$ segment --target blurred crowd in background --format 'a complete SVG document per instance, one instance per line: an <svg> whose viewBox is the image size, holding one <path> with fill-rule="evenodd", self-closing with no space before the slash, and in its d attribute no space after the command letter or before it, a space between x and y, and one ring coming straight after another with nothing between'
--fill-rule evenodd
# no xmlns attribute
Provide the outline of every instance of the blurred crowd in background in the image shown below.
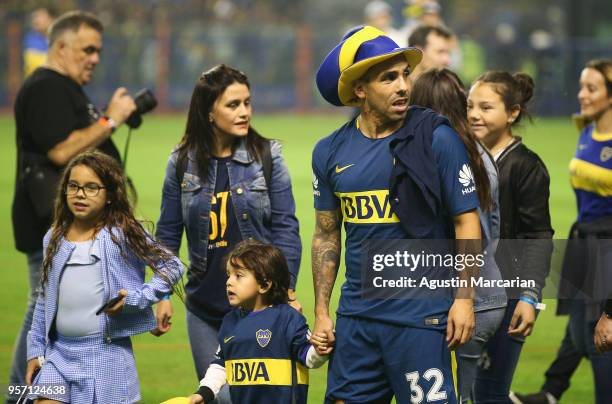
<svg viewBox="0 0 612 404"><path fill-rule="evenodd" d="M0 109L11 109L15 94L24 78L44 57L46 28L55 16L74 8L94 12L105 24L103 59L93 82L85 88L93 100L97 102L108 99L116 86L125 86L133 92L146 86L154 91L163 110L182 110L186 108L195 81L201 72L218 63L224 63L241 68L252 80L256 109L266 111L308 111L324 109L326 105L316 91L313 77L326 52L353 26L366 23L383 29L402 46L406 45L409 34L419 25L444 25L455 34L450 66L468 84L483 71L493 69L527 72L535 78L537 91L533 110L540 115L568 115L576 110L576 79L586 60L609 56L612 45L612 2L604 0L420 0L132 0L128 2L117 0L2 0L0 4L0 103Z"/></svg>

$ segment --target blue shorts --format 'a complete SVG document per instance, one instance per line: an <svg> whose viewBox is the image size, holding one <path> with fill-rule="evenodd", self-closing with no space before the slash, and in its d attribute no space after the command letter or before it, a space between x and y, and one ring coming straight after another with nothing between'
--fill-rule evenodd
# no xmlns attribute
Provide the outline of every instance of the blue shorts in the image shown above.
<svg viewBox="0 0 612 404"><path fill-rule="evenodd" d="M328 371L326 402L341 400L347 403L388 403L394 395L398 403L419 403L436 402L453 404L457 403L456 372L456 363L454 355L447 347L444 332L439 330L408 327L353 317L338 316L336 327L336 339L335 348L331 356Z"/></svg>

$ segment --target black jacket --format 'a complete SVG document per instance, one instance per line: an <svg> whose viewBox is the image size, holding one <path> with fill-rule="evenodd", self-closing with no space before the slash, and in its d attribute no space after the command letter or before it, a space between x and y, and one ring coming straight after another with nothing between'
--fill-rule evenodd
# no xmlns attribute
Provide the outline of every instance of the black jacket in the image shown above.
<svg viewBox="0 0 612 404"><path fill-rule="evenodd" d="M516 291L520 294L526 294L538 299L549 272L552 249L552 236L554 232L552 228L549 209L549 191L550 179L546 167L538 155L524 145L520 137L516 137L516 141L497 158L499 173L500 236L501 240L496 254L496 258L504 279L513 279L518 276L524 279L533 279L537 285L535 289ZM517 295L509 295L510 298L517 298Z"/></svg>

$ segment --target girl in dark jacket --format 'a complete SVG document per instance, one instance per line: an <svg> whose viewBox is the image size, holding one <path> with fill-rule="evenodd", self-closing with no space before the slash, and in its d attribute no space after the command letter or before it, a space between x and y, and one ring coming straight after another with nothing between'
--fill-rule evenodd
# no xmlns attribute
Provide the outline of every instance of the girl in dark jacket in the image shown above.
<svg viewBox="0 0 612 404"><path fill-rule="evenodd" d="M519 73L513 75L507 72L493 71L481 75L471 87L468 98L468 117L472 132L487 146L499 167L500 239L496 258L504 279L511 280L517 277L532 281L533 286L507 290L509 301L501 326L485 346L486 357L478 371L474 388L475 402L511 402L508 396L513 376L525 338L531 334L536 318L536 311L545 279L549 270L552 233L549 210L549 176L545 165L537 155L523 144L521 138L513 134L513 129L527 114L526 105L533 95L534 82L527 74Z"/></svg>

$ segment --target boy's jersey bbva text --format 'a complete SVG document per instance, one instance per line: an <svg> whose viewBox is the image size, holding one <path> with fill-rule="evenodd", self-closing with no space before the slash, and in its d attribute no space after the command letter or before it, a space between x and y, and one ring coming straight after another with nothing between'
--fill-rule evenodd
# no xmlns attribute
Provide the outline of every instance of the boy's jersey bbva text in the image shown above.
<svg viewBox="0 0 612 404"><path fill-rule="evenodd" d="M305 318L297 311L288 305L283 304L273 306L257 312L246 313L239 309L234 309L224 317L219 333L219 350L213 363L225 367L232 402L241 403L249 403L272 402L305 404L307 400L308 382L308 371L305 365L307 352L310 345L307 338L308 328Z"/></svg>

